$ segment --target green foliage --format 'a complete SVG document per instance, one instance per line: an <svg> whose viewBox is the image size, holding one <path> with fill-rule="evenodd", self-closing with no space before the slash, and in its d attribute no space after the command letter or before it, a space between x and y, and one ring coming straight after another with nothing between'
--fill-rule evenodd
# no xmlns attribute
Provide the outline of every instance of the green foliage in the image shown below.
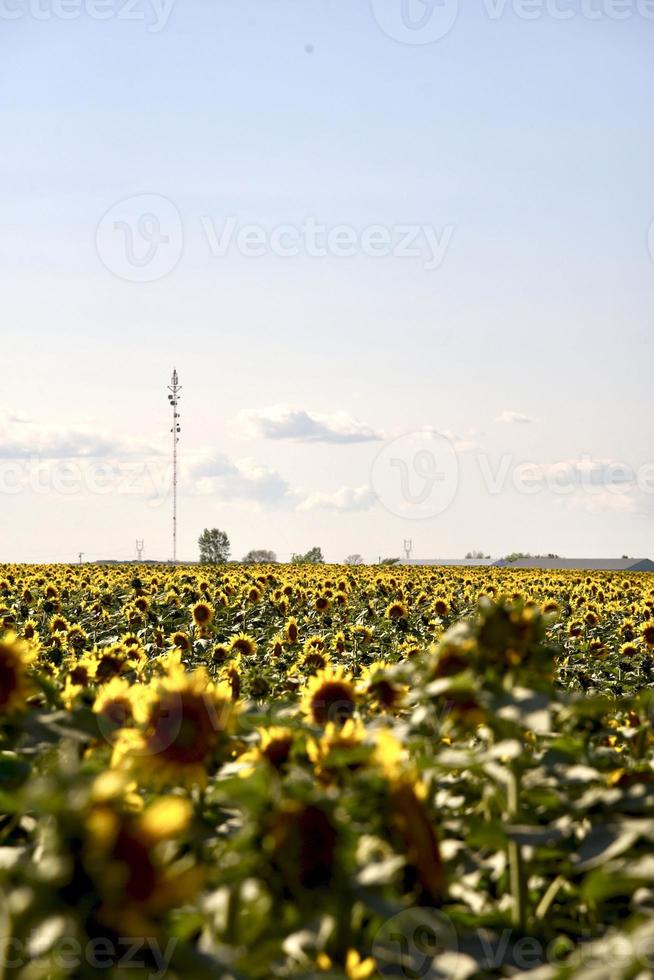
<svg viewBox="0 0 654 980"><path fill-rule="evenodd" d="M205 529L199 537L198 542L200 557L201 564L224 564L229 560L230 552L230 544L228 536L225 531L215 528L213 529Z"/></svg>
<svg viewBox="0 0 654 980"><path fill-rule="evenodd" d="M479 978L531 975L548 980L633 980L651 975L654 819L652 651L644 638L625 654L622 638L633 632L639 639L654 620L654 588L650 576L392 568L232 567L65 570L53 584L37 569L27 587L16 570L0 574L3 615L22 633L30 622L38 635L29 658L14 637L2 640L4 695L20 691L22 703L0 715L0 924L13 956L0 970L3 980L92 980L99 975L130 980L121 939L140 936L145 975L157 975L158 958L167 948L164 973L177 980L218 977L252 980L429 976ZM200 734L183 711L173 729L175 770L162 784L150 781L156 753L140 753L133 772L117 751L122 723L131 739L162 721L101 714L97 705L111 681L98 670L108 650L131 652L117 678L144 696L143 709L164 690L193 695L187 680L201 670L200 702L238 676L238 706L218 748L189 783L179 775ZM319 677L313 657L328 654L354 691L353 722L324 725L303 696ZM214 598L209 626L192 625L194 609ZM188 807L189 819L174 829L167 807ZM244 632L257 644L246 654L229 645ZM71 689L71 680L83 664L94 666L86 683ZM175 652L172 637L183 634L189 643ZM387 613L393 603L404 605L400 618ZM292 619L300 637L287 634Z"/></svg>
<svg viewBox="0 0 654 980"><path fill-rule="evenodd" d="M277 557L274 551L266 549L253 549L244 556L242 560L243 564L272 564L277 563Z"/></svg>
<svg viewBox="0 0 654 980"><path fill-rule="evenodd" d="M293 554L291 558L291 564L297 565L308 564L324 564L324 559L321 548L319 546L315 546L306 553L304 554Z"/></svg>

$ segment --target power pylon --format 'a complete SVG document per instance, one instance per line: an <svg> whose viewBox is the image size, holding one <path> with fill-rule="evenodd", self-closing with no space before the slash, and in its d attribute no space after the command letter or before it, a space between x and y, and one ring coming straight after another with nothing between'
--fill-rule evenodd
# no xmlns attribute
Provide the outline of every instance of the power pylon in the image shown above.
<svg viewBox="0 0 654 980"><path fill-rule="evenodd" d="M412 540L405 539L403 545L404 550L405 554L405 558L407 561L411 559L412 547Z"/></svg>
<svg viewBox="0 0 654 980"><path fill-rule="evenodd" d="M173 369L171 383L168 387L170 393L168 399L172 412L172 425L171 432L173 436L173 503L172 532L173 564L177 559L177 448L179 441L180 426L179 421L180 415L177 410L179 402L181 387L176 369Z"/></svg>
<svg viewBox="0 0 654 980"><path fill-rule="evenodd" d="M144 541L142 538L141 540L137 539L136 541L137 561L142 563L143 557L144 545Z"/></svg>

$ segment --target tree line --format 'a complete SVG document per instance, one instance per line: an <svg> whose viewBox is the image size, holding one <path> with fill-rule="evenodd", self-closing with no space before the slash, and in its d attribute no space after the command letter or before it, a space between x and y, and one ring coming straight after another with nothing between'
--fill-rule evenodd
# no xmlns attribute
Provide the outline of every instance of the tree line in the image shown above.
<svg viewBox="0 0 654 980"><path fill-rule="evenodd" d="M204 529L198 540L200 563L205 564L225 564L231 560L231 544L228 534L220 528ZM269 549L251 549L240 561L244 564L255 564L278 563L277 553ZM314 546L305 553L294 553L290 560L290 564L325 564L325 559L320 546ZM358 552L346 556L344 564L356 566L365 564L364 558ZM395 564L400 560L396 558L387 558L382 560L381 564Z"/></svg>

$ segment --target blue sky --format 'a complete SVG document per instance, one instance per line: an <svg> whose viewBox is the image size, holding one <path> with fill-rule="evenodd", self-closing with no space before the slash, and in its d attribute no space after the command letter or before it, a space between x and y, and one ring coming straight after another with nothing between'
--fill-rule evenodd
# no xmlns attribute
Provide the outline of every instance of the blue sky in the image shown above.
<svg viewBox="0 0 654 980"><path fill-rule="evenodd" d="M457 555L476 547L498 555L517 548L575 554L654 554L653 494L649 481L654 262L647 241L654 216L652 94L654 10L647 0L537 1L533 21L514 3L467 2L444 38L424 44L401 24L401 0L294 2L178 0L161 11L149 1L105 3L106 20L95 19L92 0L64 0L72 19L62 19L58 0L1 0L0 5L0 93L2 218L3 380L0 408L3 558L131 557L135 537L144 537L149 557L169 557L166 384L175 363L184 383L180 552L190 559L203 526L226 527L238 556L253 546L274 547L282 557L320 542L329 558L398 553L403 539L412 538L416 556ZM454 499L415 509L416 492L399 505L391 468L379 484L379 468L394 445L417 488L416 445L441 454L434 432L446 435L458 463ZM152 266L125 265L126 227L136 236L144 206L168 241ZM308 218L328 230L340 225L354 255L312 255L303 228ZM429 13L422 0L407 0L409 14L432 28L455 1ZM528 492L514 474L527 464L536 464L538 490ZM389 237L385 255L363 244L373 228ZM237 235L254 227L263 255L250 254ZM270 240L281 229L298 254L279 255ZM87 471L102 465L112 472L101 494ZM236 232L223 256L213 246L231 220ZM489 475L509 456L508 475L489 489ZM424 229L443 247L435 268ZM400 254L409 228L419 255ZM566 493L552 491L552 473L563 473ZM138 256L147 256L148 239L133 238Z"/></svg>

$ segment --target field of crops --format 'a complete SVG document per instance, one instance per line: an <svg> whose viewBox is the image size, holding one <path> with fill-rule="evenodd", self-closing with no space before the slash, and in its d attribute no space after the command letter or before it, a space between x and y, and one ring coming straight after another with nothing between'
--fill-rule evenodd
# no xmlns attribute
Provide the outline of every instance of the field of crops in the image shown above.
<svg viewBox="0 0 654 980"><path fill-rule="evenodd" d="M654 738L653 734L654 578L645 574L549 573L516 570L311 566L81 566L0 566L0 978L120 977L247 978L489 977L496 976L642 978L654 975Z"/></svg>

